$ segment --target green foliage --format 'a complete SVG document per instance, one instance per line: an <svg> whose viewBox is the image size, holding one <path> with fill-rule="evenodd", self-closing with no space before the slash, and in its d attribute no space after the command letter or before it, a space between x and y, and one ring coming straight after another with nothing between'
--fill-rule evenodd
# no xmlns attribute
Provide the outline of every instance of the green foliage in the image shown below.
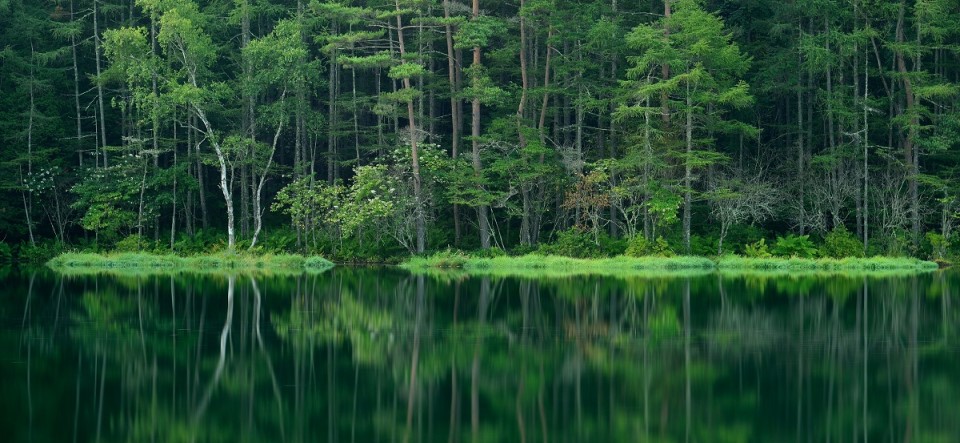
<svg viewBox="0 0 960 443"><path fill-rule="evenodd" d="M785 257L812 258L816 256L818 251L813 242L810 240L809 235L795 235L791 234L784 237L778 236L773 246L772 252L774 256Z"/></svg>
<svg viewBox="0 0 960 443"><path fill-rule="evenodd" d="M773 256L770 252L766 243L766 239L762 238L756 242L745 245L743 251L744 256L749 258L766 259L770 258Z"/></svg>
<svg viewBox="0 0 960 443"><path fill-rule="evenodd" d="M389 78L396 79L413 78L425 74L426 70L422 65L415 63L403 63L391 67L388 74Z"/></svg>
<svg viewBox="0 0 960 443"><path fill-rule="evenodd" d="M630 240L624 254L631 257L655 256L666 257L671 257L675 255L674 251L670 247L667 241L661 236L654 241L650 241L641 235L637 235Z"/></svg>
<svg viewBox="0 0 960 443"><path fill-rule="evenodd" d="M821 256L833 258L860 257L864 257L864 247L862 242L842 226L839 226L824 237L822 245L819 252Z"/></svg>
<svg viewBox="0 0 960 443"><path fill-rule="evenodd" d="M706 234L702 235L698 234L692 234L690 241L691 246L690 253L694 255L710 256L717 255L719 241L719 237L711 234Z"/></svg>
<svg viewBox="0 0 960 443"><path fill-rule="evenodd" d="M948 260L949 252L951 248L951 241L940 233L932 232L927 232L925 235L925 243L924 245L929 253L929 257L934 260L940 261L944 261Z"/></svg>
<svg viewBox="0 0 960 443"><path fill-rule="evenodd" d="M503 21L494 17L486 16L481 16L474 19L464 22L458 27L458 31L454 37L455 44L455 48L460 49L471 49L474 47L486 47L490 42L491 37L502 33L506 30Z"/></svg>
<svg viewBox="0 0 960 443"><path fill-rule="evenodd" d="M19 245L17 252L17 258L19 262L36 264L43 263L60 254L64 249L64 245L52 240L45 240L32 245L28 242L24 242Z"/></svg>
<svg viewBox="0 0 960 443"><path fill-rule="evenodd" d="M10 245L5 242L0 242L0 264L10 264L13 260L13 251Z"/></svg>
<svg viewBox="0 0 960 443"><path fill-rule="evenodd" d="M716 266L722 270L734 270L738 271L749 270L774 271L866 271L905 270L928 271L937 269L938 265L932 262L911 258L876 257L864 258L845 258L841 259L825 258L802 258L795 256L791 258L749 258L734 256L726 256L719 259Z"/></svg>
<svg viewBox="0 0 960 443"><path fill-rule="evenodd" d="M608 253L602 250L599 245L595 242L592 234L577 228L572 228L558 232L554 241L540 246L537 252L544 255L553 255L577 258L596 258L606 256Z"/></svg>
<svg viewBox="0 0 960 443"><path fill-rule="evenodd" d="M118 252L137 252L143 249L146 241L137 234L132 234L116 242L114 249Z"/></svg>

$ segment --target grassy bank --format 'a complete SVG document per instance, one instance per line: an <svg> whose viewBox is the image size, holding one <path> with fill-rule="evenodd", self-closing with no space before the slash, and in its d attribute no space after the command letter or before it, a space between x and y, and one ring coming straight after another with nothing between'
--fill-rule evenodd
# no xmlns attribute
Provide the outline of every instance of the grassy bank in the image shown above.
<svg viewBox="0 0 960 443"><path fill-rule="evenodd" d="M931 271L939 268L938 263L907 257L879 257L857 258L852 257L840 259L826 258L811 259L801 258L750 258L735 256L726 256L717 260L717 267L722 270L795 271L893 271L897 270L916 271Z"/></svg>
<svg viewBox="0 0 960 443"><path fill-rule="evenodd" d="M67 272L89 271L172 272L219 272L232 270L237 271L324 271L335 265L328 260L316 256L306 257L298 255L278 254L255 255L222 253L191 256L164 255L145 253L119 253L107 254L85 253L67 253L60 254L46 264L55 270Z"/></svg>
<svg viewBox="0 0 960 443"><path fill-rule="evenodd" d="M768 258L747 258L735 256L727 256L716 259L696 256L658 257L631 257L621 256L610 258L584 259L544 255L505 256L489 258L477 257L455 252L441 252L431 256L411 258L401 266L410 270L422 271L458 270L469 273L509 275L540 275L553 276L594 274L603 275L622 275L691 272L701 273L705 271L801 273L820 272L831 273L852 272L863 273L896 271L913 272L933 271L939 267L936 263L912 258L900 258L882 257L834 259Z"/></svg>
<svg viewBox="0 0 960 443"><path fill-rule="evenodd" d="M709 271L715 268L714 262L704 257L679 256L675 257L627 257L623 256L611 258L585 259L545 255L502 256L490 258L474 257L462 254L445 252L426 257L414 257L401 266L414 271L435 270L461 270L467 272L499 274L547 273L556 275L595 274L624 274L648 272Z"/></svg>

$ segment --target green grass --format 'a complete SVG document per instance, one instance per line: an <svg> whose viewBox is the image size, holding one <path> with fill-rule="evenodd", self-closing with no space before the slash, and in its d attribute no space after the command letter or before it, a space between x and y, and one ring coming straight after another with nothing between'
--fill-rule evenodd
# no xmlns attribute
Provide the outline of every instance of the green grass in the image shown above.
<svg viewBox="0 0 960 443"><path fill-rule="evenodd" d="M684 256L672 257L627 257L623 256L610 258L586 259L534 254L513 257L507 256L488 258L472 257L464 254L452 252L442 252L431 256L412 258L400 266L412 271L421 272L443 270L451 270L469 273L537 277L560 277L570 275L592 275L625 276L639 274L690 273L688 272L703 273L714 269L714 264L709 258Z"/></svg>
<svg viewBox="0 0 960 443"><path fill-rule="evenodd" d="M862 274L900 272L910 273L932 271L938 268L937 263L911 258L900 258L884 257L835 259L767 258L747 258L736 256L726 256L716 259L694 256L658 257L631 257L621 256L610 258L584 259L544 255L503 256L491 258L475 257L463 253L447 251L428 256L412 258L400 266L415 272L459 272L490 275L510 275L532 277L560 277L574 275L636 276L640 275L655 276L665 274L702 274L717 270L726 273L828 274L853 273Z"/></svg>
<svg viewBox="0 0 960 443"><path fill-rule="evenodd" d="M333 267L333 263L321 257L284 254L274 254L259 255L222 253L191 256L164 255L138 252L105 254L68 252L60 255L46 263L51 268L60 272L75 273L98 272L110 271L127 273L202 272L244 271L297 272L307 271L316 272L323 271Z"/></svg>
<svg viewBox="0 0 960 443"><path fill-rule="evenodd" d="M938 263L907 257L887 257L851 258L836 259L828 258L809 259L801 258L748 258L736 256L724 256L717 261L717 267L722 270L749 270L772 271L890 271L895 270L918 271L931 271L939 268Z"/></svg>

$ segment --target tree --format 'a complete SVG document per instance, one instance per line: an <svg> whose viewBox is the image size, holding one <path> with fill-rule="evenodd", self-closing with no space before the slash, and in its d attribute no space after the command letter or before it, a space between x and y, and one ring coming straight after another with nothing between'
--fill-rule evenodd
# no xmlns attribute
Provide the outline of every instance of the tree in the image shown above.
<svg viewBox="0 0 960 443"><path fill-rule="evenodd" d="M717 255L724 254L723 244L731 226L745 222L762 223L774 215L775 205L781 197L774 186L763 181L762 174L748 175L743 171L736 171L718 177L706 196L711 205L711 213L720 223L720 231Z"/></svg>
<svg viewBox="0 0 960 443"><path fill-rule="evenodd" d="M743 108L751 104L753 100L746 83L742 78L749 66L749 59L732 40L732 36L725 32L723 22L718 16L704 11L696 0L679 0L672 3L673 11L655 24L638 26L628 36L628 45L641 54L633 58L633 65L629 71L635 78L645 78L634 87L640 97L662 96L674 101L669 107L680 109L685 116L684 132L685 152L677 154L683 165L682 185L684 190L683 238L686 249L689 253L694 185L693 172L711 165L726 157L712 150L715 132L730 133L737 131L751 131L746 125L738 125L726 115L728 110ZM653 68L669 66L673 77L655 78L647 75Z"/></svg>

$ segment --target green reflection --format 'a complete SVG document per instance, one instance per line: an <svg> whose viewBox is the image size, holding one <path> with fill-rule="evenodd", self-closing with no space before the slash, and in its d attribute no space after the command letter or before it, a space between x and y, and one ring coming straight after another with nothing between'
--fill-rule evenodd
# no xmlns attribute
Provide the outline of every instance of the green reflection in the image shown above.
<svg viewBox="0 0 960 443"><path fill-rule="evenodd" d="M557 278L449 273L413 274L394 268L342 268L319 274L243 274L63 275L44 270L7 271L0 307L3 316L0 419L5 441L338 441L342 442L625 441L959 441L960 427L952 417L960 388L954 369L960 362L954 325L960 318L953 287L960 283L960 273L949 271L909 275L782 275L763 273L642 274L618 277L584 276Z"/></svg>

